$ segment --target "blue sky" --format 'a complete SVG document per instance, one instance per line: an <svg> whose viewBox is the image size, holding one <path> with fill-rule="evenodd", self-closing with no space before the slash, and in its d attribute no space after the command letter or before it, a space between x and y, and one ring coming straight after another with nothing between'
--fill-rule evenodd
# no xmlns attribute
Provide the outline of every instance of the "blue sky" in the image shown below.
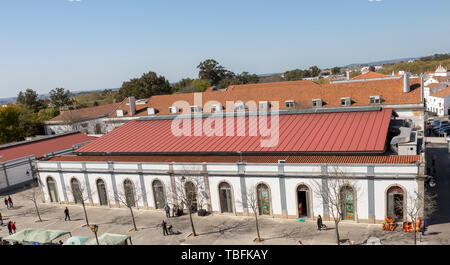
<svg viewBox="0 0 450 265"><path fill-rule="evenodd" d="M63 87L74 91L120 87L122 82L148 71L154 71L175 82L184 77L197 77L197 63L208 58L213 58L233 72L270 73L317 65L322 68L352 63L420 56L450 52L450 24L448 15L450 0L384 0L376 2L367 0L315 1L287 0L270 1L260 0L190 0L83 0L79 1L59 0L0 0L0 97L16 96L19 91L30 88L44 94L56 87Z"/></svg>

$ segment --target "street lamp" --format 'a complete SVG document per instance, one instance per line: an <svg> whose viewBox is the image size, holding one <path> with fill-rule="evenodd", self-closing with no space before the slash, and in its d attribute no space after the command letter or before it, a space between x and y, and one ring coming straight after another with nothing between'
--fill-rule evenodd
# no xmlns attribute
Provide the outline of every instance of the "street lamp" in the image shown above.
<svg viewBox="0 0 450 265"><path fill-rule="evenodd" d="M92 232L94 232L96 239L97 245L99 245L98 236L97 238L98 225L92 225L90 228Z"/></svg>

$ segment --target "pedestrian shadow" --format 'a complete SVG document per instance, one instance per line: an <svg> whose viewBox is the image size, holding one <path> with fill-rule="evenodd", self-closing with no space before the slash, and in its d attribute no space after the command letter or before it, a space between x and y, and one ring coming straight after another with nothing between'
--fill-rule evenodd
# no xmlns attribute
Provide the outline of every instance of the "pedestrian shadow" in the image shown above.
<svg viewBox="0 0 450 265"><path fill-rule="evenodd" d="M213 226L214 231L211 231L199 233L199 235L206 235L215 234L224 235L226 231L227 232L232 232L245 228L249 226L249 224L245 222L240 222L235 224L226 226L222 224Z"/></svg>
<svg viewBox="0 0 450 265"><path fill-rule="evenodd" d="M428 235L437 235L442 233L440 232L429 232L431 233L426 233L425 236Z"/></svg>
<svg viewBox="0 0 450 265"><path fill-rule="evenodd" d="M9 210L18 210L24 207L25 206L20 205L16 205L18 206L14 206L7 209Z"/></svg>

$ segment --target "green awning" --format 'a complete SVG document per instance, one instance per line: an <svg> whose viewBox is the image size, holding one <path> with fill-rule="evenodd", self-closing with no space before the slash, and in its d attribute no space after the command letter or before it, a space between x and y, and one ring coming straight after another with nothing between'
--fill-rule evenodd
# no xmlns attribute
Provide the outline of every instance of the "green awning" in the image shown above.
<svg viewBox="0 0 450 265"><path fill-rule="evenodd" d="M123 235L106 233L98 237L98 240L100 245L121 245L125 243L127 239L131 238L131 237L127 235ZM97 245L97 242L95 238L86 243L86 245Z"/></svg>
<svg viewBox="0 0 450 265"><path fill-rule="evenodd" d="M3 238L3 240L16 242L21 243L25 242L43 244L49 243L53 241L55 239L66 234L69 234L70 232L59 230L32 229L25 229L21 231L9 236Z"/></svg>
<svg viewBox="0 0 450 265"><path fill-rule="evenodd" d="M83 245L88 239L89 241L89 237L78 236L74 236L70 238L65 242L64 241L63 245Z"/></svg>

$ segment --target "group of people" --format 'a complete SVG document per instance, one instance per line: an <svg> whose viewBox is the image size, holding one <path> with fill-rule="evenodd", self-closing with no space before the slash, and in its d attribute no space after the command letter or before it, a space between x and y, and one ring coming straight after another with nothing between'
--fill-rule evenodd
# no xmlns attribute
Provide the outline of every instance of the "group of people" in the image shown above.
<svg viewBox="0 0 450 265"><path fill-rule="evenodd" d="M15 223L16 222L9 221L7 225L8 231L9 231L9 235L14 234L12 233L16 233L16 228L17 230Z"/></svg>
<svg viewBox="0 0 450 265"><path fill-rule="evenodd" d="M169 205L167 203L164 207L165 213L166 213L166 217L169 218L171 217L170 212L171 209ZM172 209L172 217L178 216L178 209L177 205L174 205Z"/></svg>
<svg viewBox="0 0 450 265"><path fill-rule="evenodd" d="M5 198L4 200L5 206L8 208L6 209L13 208L13 202L10 196L7 197L9 198Z"/></svg>
<svg viewBox="0 0 450 265"><path fill-rule="evenodd" d="M10 221L7 223L7 227L10 235L14 233L16 233L16 227L15 222ZM9 195L7 199L5 196L4 202L7 209L13 208L13 202L11 197ZM4 225L3 218L2 214L0 212L0 225Z"/></svg>

